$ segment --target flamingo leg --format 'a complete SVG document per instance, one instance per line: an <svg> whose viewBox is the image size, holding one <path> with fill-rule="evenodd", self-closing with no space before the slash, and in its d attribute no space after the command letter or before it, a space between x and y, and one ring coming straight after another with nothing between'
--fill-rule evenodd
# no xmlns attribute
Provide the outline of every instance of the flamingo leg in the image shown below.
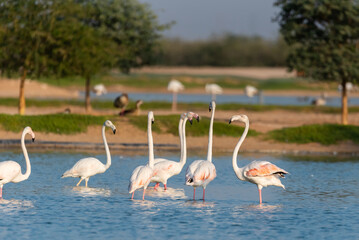
<svg viewBox="0 0 359 240"><path fill-rule="evenodd" d="M205 188L203 188L203 201L205 201Z"/></svg>
<svg viewBox="0 0 359 240"><path fill-rule="evenodd" d="M261 190L262 189L258 188L259 194L259 201L261 205L262 203L262 197Z"/></svg>
<svg viewBox="0 0 359 240"><path fill-rule="evenodd" d="M164 190L167 190L167 184L164 184Z"/></svg>
<svg viewBox="0 0 359 240"><path fill-rule="evenodd" d="M131 200L133 200L134 196L134 191L132 194Z"/></svg>
<svg viewBox="0 0 359 240"><path fill-rule="evenodd" d="M195 200L195 196L196 188L194 187L193 200Z"/></svg>
<svg viewBox="0 0 359 240"><path fill-rule="evenodd" d="M2 185L0 188L0 199L2 199Z"/></svg>
<svg viewBox="0 0 359 240"><path fill-rule="evenodd" d="M79 186L80 184L83 180L82 177L79 182L78 182L76 186Z"/></svg>
<svg viewBox="0 0 359 240"><path fill-rule="evenodd" d="M160 183L156 183L156 186L155 184L154 188L156 191L158 187L159 187Z"/></svg>
<svg viewBox="0 0 359 240"><path fill-rule="evenodd" d="M85 181L85 186L88 187L88 184L89 178L86 178Z"/></svg>
<svg viewBox="0 0 359 240"><path fill-rule="evenodd" d="M144 200L146 188L145 190L144 188L143 192L143 196L142 200Z"/></svg>

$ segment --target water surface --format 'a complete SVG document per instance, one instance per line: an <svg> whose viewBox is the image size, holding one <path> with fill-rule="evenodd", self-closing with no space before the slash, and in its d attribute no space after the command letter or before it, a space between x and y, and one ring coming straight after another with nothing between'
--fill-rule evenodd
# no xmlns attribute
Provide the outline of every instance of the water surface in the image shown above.
<svg viewBox="0 0 359 240"><path fill-rule="evenodd" d="M287 190L271 186L262 190L264 205L258 205L258 194L256 186L250 183L239 181L234 174L231 164L231 156L214 157L214 163L217 169L217 178L206 188L206 202L201 201L202 189L197 190L197 201L192 201L193 188L184 185L184 171L168 181L169 192L149 190L145 201L141 201L142 191L136 192L134 200L130 200L130 196L127 192L128 178L135 167L147 162L146 156L129 156L113 155L112 165L106 173L92 177L89 182L89 188L75 186L78 180L73 178L60 179L61 174L70 167L79 159L89 155L77 153L73 154L59 153L29 153L32 164L32 174L28 180L17 184L11 183L4 186L4 199L0 203L0 239L178 239L292 239L296 238L313 239L359 239L359 194L357 188L359 184L358 175L359 163L358 159L351 159L299 157L260 155L240 155L239 165L246 164L255 159L268 160L290 172L286 179L282 180ZM24 167L24 161L21 153L2 152L2 160L11 159L17 161ZM201 156L190 156L185 167L191 162ZM178 155L168 155L167 158L178 159ZM104 155L96 155L102 161L106 160Z"/></svg>

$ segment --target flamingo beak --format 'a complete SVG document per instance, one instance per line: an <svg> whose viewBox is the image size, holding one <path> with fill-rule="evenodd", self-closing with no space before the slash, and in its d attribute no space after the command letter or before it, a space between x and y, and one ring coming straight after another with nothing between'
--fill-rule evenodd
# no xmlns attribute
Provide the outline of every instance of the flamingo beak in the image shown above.
<svg viewBox="0 0 359 240"><path fill-rule="evenodd" d="M232 122L231 118L229 121L229 124L233 123Z"/></svg>
<svg viewBox="0 0 359 240"><path fill-rule="evenodd" d="M192 119L188 119L188 120L192 126L193 120Z"/></svg>
<svg viewBox="0 0 359 240"><path fill-rule="evenodd" d="M35 138L32 138L32 142L36 141L35 140Z"/></svg>
<svg viewBox="0 0 359 240"><path fill-rule="evenodd" d="M154 124L154 120L153 119L151 123Z"/></svg>
<svg viewBox="0 0 359 240"><path fill-rule="evenodd" d="M113 133L116 134L116 129L113 129Z"/></svg>
<svg viewBox="0 0 359 240"><path fill-rule="evenodd" d="M200 117L198 115L196 119L197 121L198 123L200 121Z"/></svg>

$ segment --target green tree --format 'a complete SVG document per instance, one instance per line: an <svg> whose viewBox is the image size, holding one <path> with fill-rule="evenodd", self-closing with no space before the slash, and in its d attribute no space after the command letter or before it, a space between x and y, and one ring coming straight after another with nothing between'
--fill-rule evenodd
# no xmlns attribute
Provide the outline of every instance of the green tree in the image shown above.
<svg viewBox="0 0 359 240"><path fill-rule="evenodd" d="M347 94L346 83L351 82L356 83L359 76L359 9L359 4L357 0L305 0L301 1L291 0L277 0L274 4L282 9L276 19L280 25L280 30L285 40L291 48L287 60L287 64L290 70L295 70L306 73L305 75L319 80L330 81L338 81L342 86L342 123L346 125L348 122L348 117Z"/></svg>
<svg viewBox="0 0 359 240"><path fill-rule="evenodd" d="M9 1L5 0L0 0L0 68L3 73L20 75L19 108L19 114L25 114L25 97L24 93L25 85L25 79L39 74L46 69L47 58L46 51L46 43L51 40L47 30L50 17L48 10L50 3L46 1L26 0Z"/></svg>

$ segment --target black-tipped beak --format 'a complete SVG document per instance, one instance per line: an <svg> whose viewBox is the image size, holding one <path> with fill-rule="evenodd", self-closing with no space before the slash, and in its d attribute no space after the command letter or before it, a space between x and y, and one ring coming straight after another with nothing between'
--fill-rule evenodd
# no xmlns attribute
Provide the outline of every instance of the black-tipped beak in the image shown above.
<svg viewBox="0 0 359 240"><path fill-rule="evenodd" d="M32 142L36 141L35 140L35 138L32 138Z"/></svg>
<svg viewBox="0 0 359 240"><path fill-rule="evenodd" d="M116 129L115 130L114 128L113 133L116 134Z"/></svg>
<svg viewBox="0 0 359 240"><path fill-rule="evenodd" d="M154 123L153 119L151 123L154 124Z"/></svg>
<svg viewBox="0 0 359 240"><path fill-rule="evenodd" d="M192 119L187 120L189 121L192 126L193 120Z"/></svg>
<svg viewBox="0 0 359 240"><path fill-rule="evenodd" d="M209 107L209 111L210 113L212 109Z"/></svg>
<svg viewBox="0 0 359 240"><path fill-rule="evenodd" d="M201 121L200 120L200 117L199 116L196 118L197 122Z"/></svg>
<svg viewBox="0 0 359 240"><path fill-rule="evenodd" d="M233 121L229 120L229 124L231 124L231 122Z"/></svg>

